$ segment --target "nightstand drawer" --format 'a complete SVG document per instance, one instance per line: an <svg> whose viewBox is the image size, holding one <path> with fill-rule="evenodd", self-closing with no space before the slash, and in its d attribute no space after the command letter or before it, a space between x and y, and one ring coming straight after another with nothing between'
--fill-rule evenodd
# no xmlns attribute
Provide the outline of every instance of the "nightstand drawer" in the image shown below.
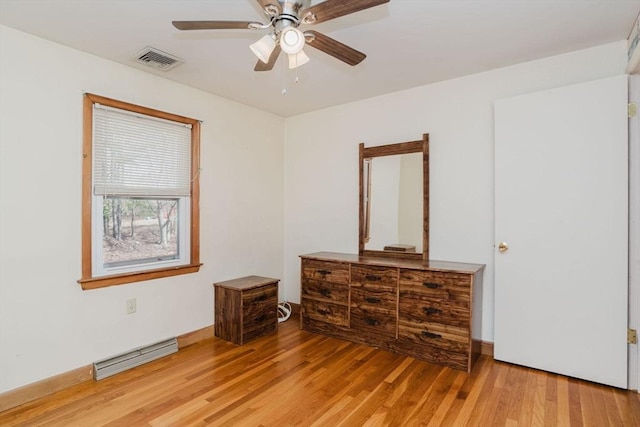
<svg viewBox="0 0 640 427"><path fill-rule="evenodd" d="M242 292L243 306L247 306L257 304L262 304L266 302L268 303L277 305L278 295L278 287L277 283L270 284L253 289Z"/></svg>

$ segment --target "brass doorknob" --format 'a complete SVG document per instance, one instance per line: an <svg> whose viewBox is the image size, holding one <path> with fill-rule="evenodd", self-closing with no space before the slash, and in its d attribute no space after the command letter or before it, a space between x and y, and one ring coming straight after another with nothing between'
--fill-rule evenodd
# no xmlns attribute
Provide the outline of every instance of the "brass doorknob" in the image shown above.
<svg viewBox="0 0 640 427"><path fill-rule="evenodd" d="M509 248L507 243L505 242L500 242L498 248L498 250L502 253L506 252Z"/></svg>

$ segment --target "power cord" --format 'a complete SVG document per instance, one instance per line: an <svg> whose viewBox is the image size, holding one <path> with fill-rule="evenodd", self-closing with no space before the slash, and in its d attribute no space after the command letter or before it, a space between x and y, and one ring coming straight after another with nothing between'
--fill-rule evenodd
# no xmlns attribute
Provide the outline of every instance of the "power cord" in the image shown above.
<svg viewBox="0 0 640 427"><path fill-rule="evenodd" d="M278 304L278 322L281 323L285 321L290 317L292 310L291 306L287 301Z"/></svg>

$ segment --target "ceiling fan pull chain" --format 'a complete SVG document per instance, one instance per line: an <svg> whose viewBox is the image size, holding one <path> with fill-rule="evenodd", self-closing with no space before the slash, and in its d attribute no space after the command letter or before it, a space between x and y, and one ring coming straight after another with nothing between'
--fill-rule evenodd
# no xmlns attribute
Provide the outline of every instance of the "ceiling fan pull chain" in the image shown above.
<svg viewBox="0 0 640 427"><path fill-rule="evenodd" d="M282 74L283 78L282 79L282 95L286 95L287 94L286 83L286 65L284 60L283 63L283 67Z"/></svg>

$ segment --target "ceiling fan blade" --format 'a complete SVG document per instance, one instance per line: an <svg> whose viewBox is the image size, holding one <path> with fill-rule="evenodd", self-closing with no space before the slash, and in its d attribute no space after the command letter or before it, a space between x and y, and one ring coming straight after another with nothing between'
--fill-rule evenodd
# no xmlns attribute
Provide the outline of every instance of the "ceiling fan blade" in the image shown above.
<svg viewBox="0 0 640 427"><path fill-rule="evenodd" d="M352 66L356 65L363 61L366 57L365 54L356 50L321 33L314 31L305 31L305 36L310 35L307 45L308 45L324 52Z"/></svg>
<svg viewBox="0 0 640 427"><path fill-rule="evenodd" d="M259 60L258 61L253 71L267 71L272 70L276 62L281 51L281 46L277 44L270 56L267 64Z"/></svg>
<svg viewBox="0 0 640 427"><path fill-rule="evenodd" d="M303 19L311 14L315 16L315 20L310 18L309 23L318 23L326 21L363 10L389 2L391 0L354 0L350 1L338 0L327 0L323 2L308 8L302 12Z"/></svg>
<svg viewBox="0 0 640 427"><path fill-rule="evenodd" d="M264 10L268 10L269 7L273 7L277 8L278 12L281 12L282 10L280 3L276 0L257 0L257 1Z"/></svg>
<svg viewBox="0 0 640 427"><path fill-rule="evenodd" d="M263 25L259 23L248 21L172 21L173 26L180 30L205 30L228 29L250 29L252 24Z"/></svg>

